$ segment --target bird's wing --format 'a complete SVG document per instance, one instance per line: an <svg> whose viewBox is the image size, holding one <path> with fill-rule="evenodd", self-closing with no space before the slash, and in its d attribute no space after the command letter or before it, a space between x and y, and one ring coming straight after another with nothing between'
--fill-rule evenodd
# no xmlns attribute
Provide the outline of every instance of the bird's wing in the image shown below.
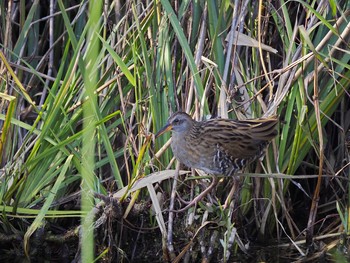
<svg viewBox="0 0 350 263"><path fill-rule="evenodd" d="M239 121L223 119L215 119L204 122L202 122L202 128L198 130L202 133L198 137L202 138L203 143L206 143L208 147L217 149L232 159L248 159L258 157L260 156L262 151L269 141L277 135L276 126L278 122L277 117L273 117L265 119L259 119Z"/></svg>

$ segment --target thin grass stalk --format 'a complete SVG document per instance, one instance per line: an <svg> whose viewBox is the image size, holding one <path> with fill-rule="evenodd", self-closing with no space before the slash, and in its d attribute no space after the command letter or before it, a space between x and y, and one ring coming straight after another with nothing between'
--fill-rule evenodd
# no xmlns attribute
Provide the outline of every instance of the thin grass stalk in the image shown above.
<svg viewBox="0 0 350 263"><path fill-rule="evenodd" d="M319 175L313 197L308 220L307 229L306 239L307 245L311 245L313 241L314 229L315 220L318 207L319 203L320 190L322 181L322 176L324 157L324 149L323 136L321 120L320 115L320 110L318 98L319 98L319 93L318 89L319 89L317 81L318 81L318 75L316 70L316 75L314 79L314 93L313 97L315 110L315 114L316 120L319 143ZM315 68L317 68L317 60L315 60Z"/></svg>
<svg viewBox="0 0 350 263"><path fill-rule="evenodd" d="M7 105L8 105L6 112L6 114L3 125L1 129L0 144L0 167L2 167L2 164L3 160L7 160L8 159L6 158L11 156L7 156L10 151L4 151L8 149L9 149L10 141L10 136L11 120L13 115L14 115L17 102L16 97L2 93L0 91L0 96L3 100L3 102L1 102L0 106ZM7 101L7 103L4 102Z"/></svg>

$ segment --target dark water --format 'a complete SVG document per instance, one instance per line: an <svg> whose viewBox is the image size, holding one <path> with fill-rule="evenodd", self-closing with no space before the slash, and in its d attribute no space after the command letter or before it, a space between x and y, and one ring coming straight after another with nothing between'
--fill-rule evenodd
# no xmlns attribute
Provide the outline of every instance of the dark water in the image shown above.
<svg viewBox="0 0 350 263"><path fill-rule="evenodd" d="M248 253L242 253L230 258L228 262L272 262L276 263L293 262L330 262L343 263L350 262L350 258L348 252L348 248L342 246L338 246L328 251L325 244L324 249L306 256L301 255L293 246L287 247L289 248L275 246L261 247L253 247L249 249ZM64 262L79 262L79 259L75 258L77 251L73 248L66 245L51 247L43 247L42 249L31 251L31 255L30 260L25 257L23 250L20 250L21 245L15 244L0 244L0 263L5 262ZM160 255L155 255L154 259L139 257L133 261L125 259L121 260L116 259L111 262L162 262ZM213 259L210 261L215 263L218 261ZM201 262L200 257L197 262Z"/></svg>

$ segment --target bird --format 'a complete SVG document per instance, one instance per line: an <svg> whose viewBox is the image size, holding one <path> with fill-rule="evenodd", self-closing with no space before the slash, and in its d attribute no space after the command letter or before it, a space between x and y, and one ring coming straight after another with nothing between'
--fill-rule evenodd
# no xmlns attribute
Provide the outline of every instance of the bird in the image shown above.
<svg viewBox="0 0 350 263"><path fill-rule="evenodd" d="M179 111L171 115L164 126L155 135L156 138L168 131L172 131L171 146L174 155L179 162L190 168L198 169L214 177L213 183L217 182L216 175L233 176L243 169L245 166L264 155L266 147L269 143L277 134L278 117L274 115L266 118L239 120L216 118L203 121L195 121L187 113Z"/></svg>

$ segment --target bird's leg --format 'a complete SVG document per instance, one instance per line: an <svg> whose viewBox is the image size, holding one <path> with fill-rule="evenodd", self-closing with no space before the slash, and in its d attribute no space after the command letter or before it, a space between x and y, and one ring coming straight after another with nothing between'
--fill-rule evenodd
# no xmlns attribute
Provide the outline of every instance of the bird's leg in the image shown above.
<svg viewBox="0 0 350 263"><path fill-rule="evenodd" d="M176 192L177 197L180 202L185 205L186 205L190 204L193 200L188 201L184 200L178 192ZM206 185L205 190L207 187Z"/></svg>
<svg viewBox="0 0 350 263"><path fill-rule="evenodd" d="M179 193L176 193L177 197L182 204L184 204L188 205L190 202L191 201L187 201L182 198Z"/></svg>
<svg viewBox="0 0 350 263"><path fill-rule="evenodd" d="M178 210L169 210L169 212L182 212L186 210L192 206L195 205L201 200L216 186L218 182L218 178L217 176L213 176L213 178L212 182L207 189L206 189L200 194L196 197L187 205L183 208Z"/></svg>
<svg viewBox="0 0 350 263"><path fill-rule="evenodd" d="M234 176L233 177L233 185L229 193L223 206L223 209L226 209L228 207L232 200L232 198L235 194L235 201L237 198L237 193L239 193L239 191L237 191L239 188L240 184L240 180Z"/></svg>
<svg viewBox="0 0 350 263"><path fill-rule="evenodd" d="M236 205L238 200L240 192L241 192L242 182L239 177L235 176L233 176L233 184L231 189L230 192L226 198L225 204L224 204L222 208L225 209L229 207L231 202L233 198Z"/></svg>

